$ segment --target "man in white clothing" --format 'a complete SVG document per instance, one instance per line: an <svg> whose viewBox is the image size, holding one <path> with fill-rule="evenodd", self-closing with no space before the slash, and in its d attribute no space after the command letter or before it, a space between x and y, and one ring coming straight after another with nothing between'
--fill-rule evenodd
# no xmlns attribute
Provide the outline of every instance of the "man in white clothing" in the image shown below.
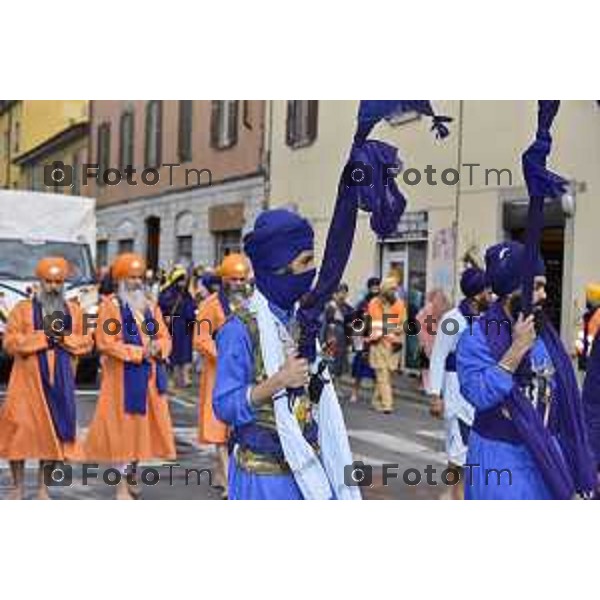
<svg viewBox="0 0 600 600"><path fill-rule="evenodd" d="M443 315L441 322L436 329L436 336L430 361L430 380L428 392L431 397L430 413L437 418L444 416L446 435L446 450L449 468L455 470L457 478L462 475L462 468L466 460L468 436L474 415L474 409L461 395L459 382L456 371L456 357L455 353L460 337L464 334L468 335L474 323L474 319L486 309L490 300L490 292L487 285L485 272L477 268L469 268L462 273L460 287L465 297L458 306ZM449 495L450 499L464 499L464 484L460 481L454 484Z"/></svg>

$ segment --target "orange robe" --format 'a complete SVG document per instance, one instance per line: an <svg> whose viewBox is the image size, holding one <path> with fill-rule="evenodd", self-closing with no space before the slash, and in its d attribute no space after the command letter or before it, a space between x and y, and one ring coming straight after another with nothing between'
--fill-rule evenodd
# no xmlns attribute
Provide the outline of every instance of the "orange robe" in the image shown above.
<svg viewBox="0 0 600 600"><path fill-rule="evenodd" d="M77 442L63 444L57 436L43 389L38 363L37 352L46 351L51 379L54 373L55 355L54 350L48 349L47 337L42 330L34 330L33 321L33 310L31 300L23 300L15 306L10 314L5 334L4 345L5 349L14 359L5 402L0 412L0 456L10 460L38 459L43 460L75 460L80 458L80 448ZM72 334L64 337L63 347L74 357L85 355L91 351L93 344L91 334L82 335L83 322L81 309L77 303L67 302L72 319ZM73 375L75 376L76 361L73 360Z"/></svg>
<svg viewBox="0 0 600 600"><path fill-rule="evenodd" d="M228 435L227 425L215 417L212 404L213 391L215 383L217 360L217 348L213 336L225 322L226 318L217 293L211 295L200 304L196 318L197 322L194 329L194 348L203 355L204 360L200 378L199 391L199 443L220 444L226 443Z"/></svg>
<svg viewBox="0 0 600 600"><path fill-rule="evenodd" d="M138 364L143 360L143 349L149 345L149 337L141 332L143 347L125 343L121 331L113 336L104 331L104 323L111 318L118 321L123 328L119 305L115 297L110 296L102 301L99 311L96 332L96 345L101 357L101 387L95 414L91 422L84 448L86 460L104 463L126 463L158 458L169 460L176 458L175 442L167 397L159 395L156 385L156 374L153 367L149 381L147 399L147 410L145 415L126 413L124 405L124 362L132 362ZM159 308L155 304L152 309L153 317L158 323L158 331L154 339L159 346L162 358L167 358L171 350L171 339ZM107 325L108 331L113 332L116 326L114 322Z"/></svg>

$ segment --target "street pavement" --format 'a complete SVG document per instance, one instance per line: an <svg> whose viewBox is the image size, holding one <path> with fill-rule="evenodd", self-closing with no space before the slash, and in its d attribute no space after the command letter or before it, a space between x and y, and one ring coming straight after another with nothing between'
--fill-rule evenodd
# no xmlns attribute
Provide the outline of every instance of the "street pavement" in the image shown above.
<svg viewBox="0 0 600 600"><path fill-rule="evenodd" d="M415 380L405 377L398 377L395 386L396 411L390 415L378 414L369 407L370 388L365 384L358 403L350 404L347 400L349 393L348 382L340 381L339 390L354 458L372 469L372 484L362 489L365 499L437 499L448 489L442 484L441 474L444 469L443 436L442 422L434 420L429 416L426 398L417 390ZM198 475L198 471L211 468L214 457L213 447L197 443L197 389L171 391L169 398L177 445L177 460L172 463L160 461L146 463L138 465L138 476L146 469L147 483L151 484L155 474L148 469L157 469L161 479L154 485L143 485L141 499L193 499L220 500L220 490L210 487L208 471ZM51 487L50 494L53 499L111 499L115 489L101 480L103 469L111 465L101 465L98 471L100 479L91 479L85 486L82 481L81 465L73 465L71 485ZM78 417L80 437L84 437L96 404L97 390L91 389L78 391ZM6 496L10 480L7 461L0 461L0 499ZM35 492L36 462L27 462L27 497L32 498ZM383 485L383 464L395 465L399 467L386 467L386 472L397 477L388 479L388 485ZM408 485L403 479L404 474L413 483L418 476L415 469L420 473L421 481L418 485ZM425 470L430 465L430 480L438 485L428 485Z"/></svg>

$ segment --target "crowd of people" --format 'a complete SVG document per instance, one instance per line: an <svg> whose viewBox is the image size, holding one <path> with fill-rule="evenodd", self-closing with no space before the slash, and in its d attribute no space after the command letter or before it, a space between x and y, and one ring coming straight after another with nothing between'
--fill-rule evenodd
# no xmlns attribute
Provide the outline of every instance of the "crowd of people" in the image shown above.
<svg viewBox="0 0 600 600"><path fill-rule="evenodd" d="M353 462L339 400L341 378L350 376L349 403L359 402L362 380L373 379L371 408L386 415L394 411L393 375L401 368L407 333L420 337L423 388L431 397L431 415L445 420L447 462L460 482L450 490L454 499L591 497L597 487L596 468L600 461L600 326L600 287L589 286L580 355L588 370L582 394L568 353L544 313L546 277L542 259L537 259L532 314L525 313L520 282L526 258L524 247L516 242L502 242L487 249L484 268L469 267L461 275L462 300L453 308L440 290L432 290L413 324L409 324L400 279L394 274L368 280L364 296L352 306L347 285L341 283L323 310L318 358L310 361L299 353L298 304L311 289L316 274L312 224L294 212L280 209L263 211L244 240L244 253L228 254L214 271L176 267L155 277L135 253L119 254L99 281L100 302L96 326L88 329L79 303L65 298L68 262L60 256L42 258L37 268L38 285L32 297L19 303L6 318L5 349L14 359L6 399L0 412L0 456L10 461L13 483L12 498L24 497L24 460L39 459L41 473L47 465L63 461L108 463L123 473L143 460L175 460L176 447L167 398L168 388L189 388L198 372L198 440L215 446L215 485L230 499L360 499L360 488L344 479L344 467ZM94 350L100 355L100 392L85 440L78 437L74 363ZM116 487L117 499L136 499L140 487L125 478ZM45 480L39 475L38 498L49 498ZM489 471L501 472L495 485L489 482Z"/></svg>

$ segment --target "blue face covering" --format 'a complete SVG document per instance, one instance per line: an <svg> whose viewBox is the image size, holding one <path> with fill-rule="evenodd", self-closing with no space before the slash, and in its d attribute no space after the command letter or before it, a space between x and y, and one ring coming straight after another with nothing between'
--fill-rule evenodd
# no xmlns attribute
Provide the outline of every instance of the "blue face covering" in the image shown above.
<svg viewBox="0 0 600 600"><path fill-rule="evenodd" d="M286 267L303 251L312 251L314 244L314 234L310 223L305 219L290 211L282 209L274 209L262 212L257 219L253 231L247 235L244 241L244 249L252 263L257 288L268 300L284 310L290 310L299 299L310 290L316 273L314 269L301 274L277 273Z"/></svg>
<svg viewBox="0 0 600 600"><path fill-rule="evenodd" d="M256 274L256 284L258 288L264 296L279 307L285 310L291 310L296 302L306 293L310 290L316 274L316 269L313 269L300 274L278 274L266 273Z"/></svg>

